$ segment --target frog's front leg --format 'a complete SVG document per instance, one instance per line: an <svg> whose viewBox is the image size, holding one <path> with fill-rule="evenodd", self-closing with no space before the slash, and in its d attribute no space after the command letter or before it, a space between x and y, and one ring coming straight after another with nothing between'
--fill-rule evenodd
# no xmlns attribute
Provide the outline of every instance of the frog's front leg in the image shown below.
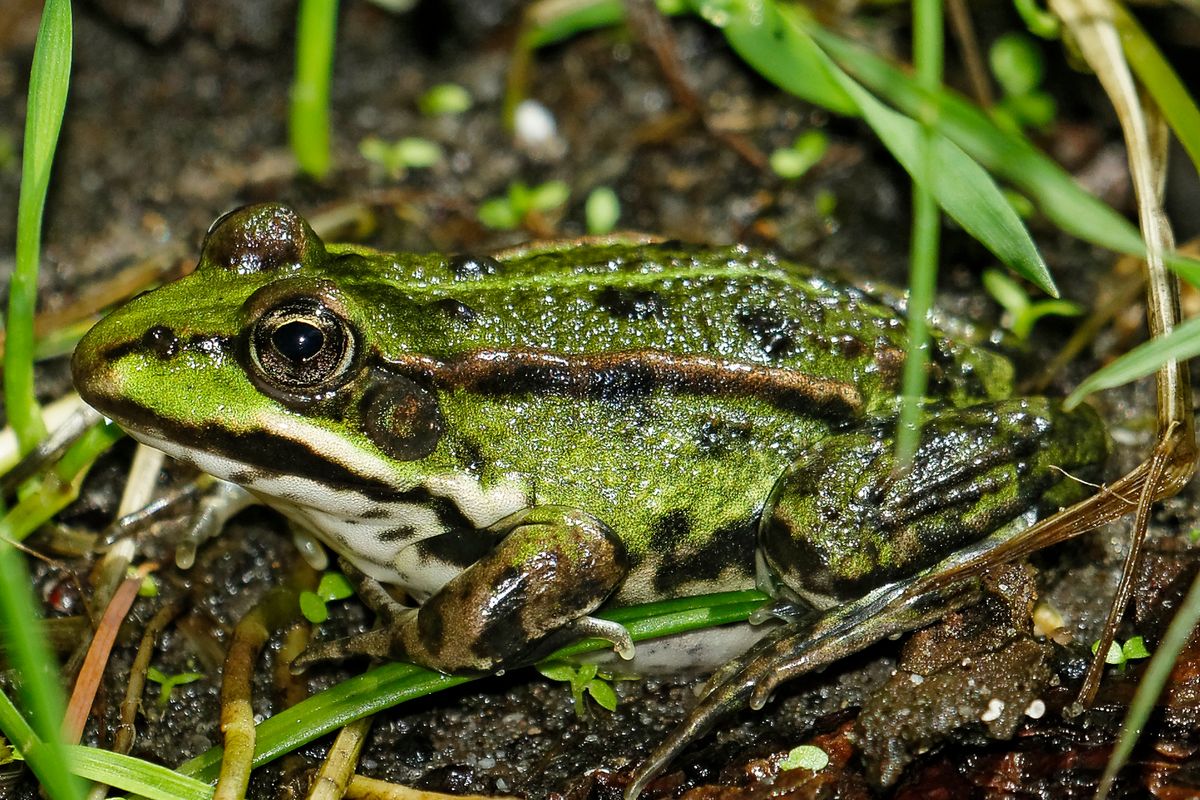
<svg viewBox="0 0 1200 800"><path fill-rule="evenodd" d="M499 538L495 548L451 580L417 609L398 605L375 580L353 569L347 572L358 585L360 597L380 615L381 627L360 635L313 646L294 662L295 668L357 654L408 661L445 672L489 672L537 660L559 646L586 636L610 640L622 657L632 658L633 644L624 627L588 616L605 601L627 574L628 562L624 545L607 525L586 512L559 506L542 506L525 509L499 521L488 530Z"/></svg>

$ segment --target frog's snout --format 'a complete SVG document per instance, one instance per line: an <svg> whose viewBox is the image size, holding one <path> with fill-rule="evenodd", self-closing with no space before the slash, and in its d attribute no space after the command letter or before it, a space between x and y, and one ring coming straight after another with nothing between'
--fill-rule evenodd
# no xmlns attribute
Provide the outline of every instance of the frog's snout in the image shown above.
<svg viewBox="0 0 1200 800"><path fill-rule="evenodd" d="M77 345L74 351L71 362L71 372L74 385L85 402L103 412L106 398L111 398L114 392L115 377L102 355L105 339L103 330L105 323L101 321L87 332Z"/></svg>

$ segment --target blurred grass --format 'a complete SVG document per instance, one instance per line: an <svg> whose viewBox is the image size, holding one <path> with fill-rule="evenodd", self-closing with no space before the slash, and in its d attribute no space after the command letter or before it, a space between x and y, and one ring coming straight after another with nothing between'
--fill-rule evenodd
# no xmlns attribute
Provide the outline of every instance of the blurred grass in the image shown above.
<svg viewBox="0 0 1200 800"><path fill-rule="evenodd" d="M31 68L18 211L16 261L10 292L4 362L7 411L22 452L30 451L46 433L34 394L33 331L44 204L67 97L71 69L72 19L69 0L47 0L43 9ZM28 722L6 696L0 702L0 727L13 742L24 742L22 753L51 800L74 800L83 796L83 783L69 771L59 736L65 705L57 664L41 632L40 615L25 561L8 540L0 540L0 608L5 653L19 678L18 689Z"/></svg>
<svg viewBox="0 0 1200 800"><path fill-rule="evenodd" d="M297 23L295 75L292 87L289 127L290 145L299 166L303 172L317 179L323 178L331 167L330 90L338 8L338 0L300 0Z"/></svg>

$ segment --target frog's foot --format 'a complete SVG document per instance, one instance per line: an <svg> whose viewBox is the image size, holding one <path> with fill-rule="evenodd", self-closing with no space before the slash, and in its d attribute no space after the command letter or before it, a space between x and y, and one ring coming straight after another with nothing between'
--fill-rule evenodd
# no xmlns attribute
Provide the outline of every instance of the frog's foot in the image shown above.
<svg viewBox="0 0 1200 800"><path fill-rule="evenodd" d="M418 610L397 602L377 580L364 573L345 558L339 558L339 567L353 586L356 593L366 606L376 613L379 619L379 626L363 633L310 645L291 664L291 671L298 674L314 664L341 661L353 656L367 656L383 659L393 657L395 631L400 630L411 623Z"/></svg>
<svg viewBox="0 0 1200 800"><path fill-rule="evenodd" d="M218 535L233 516L250 506L260 502L255 496L237 484L213 478L211 486L205 488L198 502L198 507L192 522L177 545L175 556L177 567L187 569L193 565L198 548L207 540Z"/></svg>
<svg viewBox="0 0 1200 800"><path fill-rule="evenodd" d="M625 800L636 800L643 788L693 741L701 737L722 717L746 705L757 710L763 707L780 684L795 677L820 669L885 637L927 625L945 615L947 611L974 602L977 593L974 582L965 582L911 597L906 596L911 580L882 587L859 599L826 611L810 625L798 628L794 625L781 628L763 639L733 666L722 670L705 685L697 705L684 720L637 768L625 792Z"/></svg>

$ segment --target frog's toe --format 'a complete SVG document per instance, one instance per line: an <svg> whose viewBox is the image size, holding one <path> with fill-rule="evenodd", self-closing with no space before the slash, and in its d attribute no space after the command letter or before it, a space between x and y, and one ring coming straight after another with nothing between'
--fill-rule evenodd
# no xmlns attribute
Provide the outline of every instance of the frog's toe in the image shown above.
<svg viewBox="0 0 1200 800"><path fill-rule="evenodd" d="M342 661L351 656L364 655L380 658L387 658L391 655L393 647L393 637L387 629L378 628L356 635L312 644L291 662L290 669L293 674L299 674L315 664Z"/></svg>
<svg viewBox="0 0 1200 800"><path fill-rule="evenodd" d="M630 634L624 626L618 623L589 616L585 616L573 622L572 627L574 634L581 638L591 637L601 639L611 643L615 652L624 660L632 660L635 655L635 646Z"/></svg>

